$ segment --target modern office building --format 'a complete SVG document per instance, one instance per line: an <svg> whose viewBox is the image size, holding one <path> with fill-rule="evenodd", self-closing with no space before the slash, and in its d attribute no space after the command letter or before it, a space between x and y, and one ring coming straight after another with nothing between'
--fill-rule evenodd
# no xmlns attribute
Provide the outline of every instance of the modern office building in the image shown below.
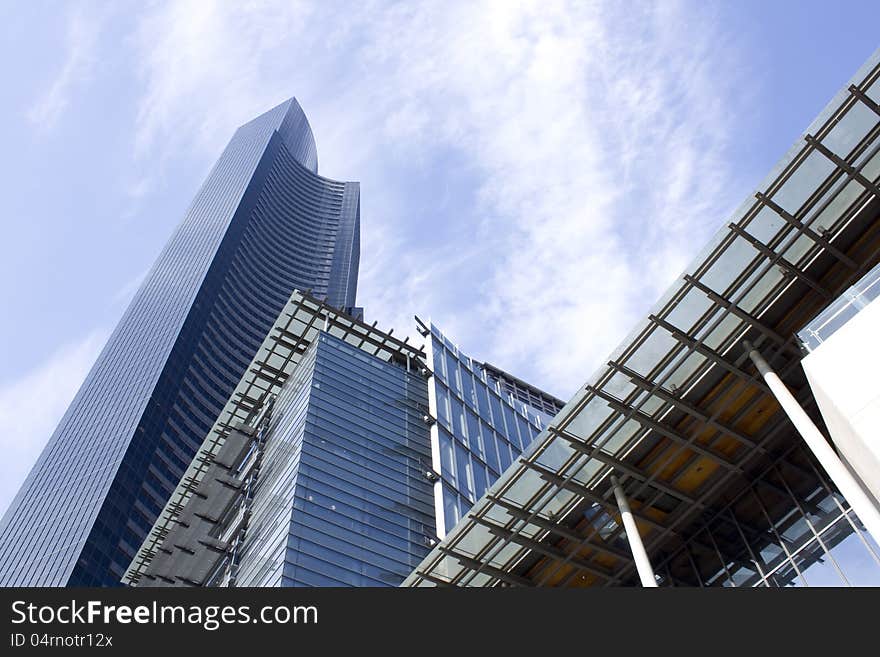
<svg viewBox="0 0 880 657"><path fill-rule="evenodd" d="M0 585L116 585L295 288L305 289L334 307L354 310L359 260L359 184L334 181L317 175L316 145L308 122L296 100L290 99L239 128L214 166L185 215L139 289L85 381L0 524Z"/></svg>
<svg viewBox="0 0 880 657"><path fill-rule="evenodd" d="M506 389L514 384L544 407L558 402L536 388L493 369L493 374L464 354L435 327L418 324L428 339L427 349L413 346L301 292L293 293L125 575L125 583L144 586L398 586L428 552L447 526L451 527L541 430L538 414Z"/></svg>
<svg viewBox="0 0 880 657"><path fill-rule="evenodd" d="M750 198L739 209L600 368L406 580L405 586L741 586L880 585L880 513L877 502L878 335L877 274L880 257L880 54L878 50L824 110Z"/></svg>
<svg viewBox="0 0 880 657"><path fill-rule="evenodd" d="M417 319L420 333L426 338L427 357L433 375L429 388L431 426L432 467L438 475L434 489L437 535L441 538L459 522L473 505L536 437L543 427L563 406L563 402L511 375L488 364L475 361L465 354L430 321L426 324Z"/></svg>

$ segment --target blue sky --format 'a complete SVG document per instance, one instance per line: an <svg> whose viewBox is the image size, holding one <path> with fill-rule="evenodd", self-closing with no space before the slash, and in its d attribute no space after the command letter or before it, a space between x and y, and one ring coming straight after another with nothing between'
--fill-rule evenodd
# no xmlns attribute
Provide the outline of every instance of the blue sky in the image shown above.
<svg viewBox="0 0 880 657"><path fill-rule="evenodd" d="M0 189L4 201L0 339L0 419L3 423L0 507L5 509L144 275L236 126L294 94L315 130L321 174L361 182L362 248L359 302L382 327L413 333L412 314L431 318L468 351L568 399L876 47L880 5L875 2L659 2L415 3L7 2L0 3L0 57L4 101L0 106Z"/></svg>

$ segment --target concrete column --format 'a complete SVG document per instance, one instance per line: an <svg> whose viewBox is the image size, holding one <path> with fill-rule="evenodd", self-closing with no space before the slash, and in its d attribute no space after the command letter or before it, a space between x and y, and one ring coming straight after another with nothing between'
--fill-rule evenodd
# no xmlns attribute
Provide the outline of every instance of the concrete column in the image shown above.
<svg viewBox="0 0 880 657"><path fill-rule="evenodd" d="M748 341L743 343L748 355L783 409L812 452L874 539L880 542L880 510L869 497L792 394L762 356Z"/></svg>
<svg viewBox="0 0 880 657"><path fill-rule="evenodd" d="M643 587L658 587L655 576L643 544L636 524L623 490L616 476L611 475L610 480L613 486L614 493L626 534L640 579Z"/></svg>

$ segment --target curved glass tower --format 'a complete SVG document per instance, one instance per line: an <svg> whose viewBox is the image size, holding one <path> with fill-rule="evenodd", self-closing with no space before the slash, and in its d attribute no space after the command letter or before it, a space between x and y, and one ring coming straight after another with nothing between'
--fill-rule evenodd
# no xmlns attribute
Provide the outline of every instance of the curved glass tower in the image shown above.
<svg viewBox="0 0 880 657"><path fill-rule="evenodd" d="M318 177L316 147L308 121L296 100L292 98L239 128L218 160L125 313L0 524L0 586L86 586L118 584L121 576L294 289L308 290L332 306L350 310L354 307L359 263L359 184Z"/></svg>

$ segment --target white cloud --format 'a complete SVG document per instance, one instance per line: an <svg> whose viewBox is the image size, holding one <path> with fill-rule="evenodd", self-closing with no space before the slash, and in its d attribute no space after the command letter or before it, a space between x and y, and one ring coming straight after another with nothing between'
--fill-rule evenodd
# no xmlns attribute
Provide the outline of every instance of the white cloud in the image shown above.
<svg viewBox="0 0 880 657"><path fill-rule="evenodd" d="M96 51L97 40L105 17L100 12L87 15L82 10L74 10L67 21L64 60L59 72L47 90L27 112L27 119L41 131L48 131L52 129L68 106L77 85L90 78L97 62Z"/></svg>
<svg viewBox="0 0 880 657"><path fill-rule="evenodd" d="M309 15L309 6L299 2L267 3L255 2L229 3L212 0L183 0L160 5L158 10L146 14L137 26L133 40L136 50L137 71L145 87L135 128L135 146L138 154L163 155L168 148L174 151L191 146L214 151L225 143L237 125L252 116L254 107L268 109L290 95L289 91L278 92L283 83L266 84L264 78L272 66L270 59L288 41L295 41Z"/></svg>
<svg viewBox="0 0 880 657"><path fill-rule="evenodd" d="M98 331L60 348L39 366L16 380L0 386L0 422L5 429L0 436L0 449L4 455L0 463L0 508L5 512L76 393L100 351L108 335Z"/></svg>
<svg viewBox="0 0 880 657"><path fill-rule="evenodd" d="M136 41L145 90L137 125L137 151L154 155L194 144L210 163L237 125L293 93L300 99L315 130L323 174L362 180L362 267L359 301L382 326L409 331L412 313L429 314L467 350L567 397L585 380L723 220L740 189L726 159L734 117L747 111L749 100L737 64L746 58L725 35L710 7L672 2L654 4L510 2L346 5L346 12L319 4L174 2L157 8L140 22ZM413 198L412 186L419 177L434 181ZM439 220L435 209L449 207Z"/></svg>

